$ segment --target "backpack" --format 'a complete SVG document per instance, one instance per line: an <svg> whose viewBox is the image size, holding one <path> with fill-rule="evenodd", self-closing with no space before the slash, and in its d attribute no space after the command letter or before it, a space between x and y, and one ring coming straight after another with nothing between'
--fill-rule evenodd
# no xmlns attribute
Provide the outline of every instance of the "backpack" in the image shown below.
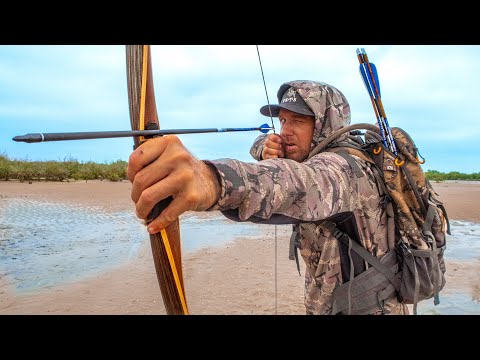
<svg viewBox="0 0 480 360"><path fill-rule="evenodd" d="M332 314L368 314L379 309L384 312L383 302L395 295L401 303L413 304L413 312L417 315L417 302L433 298L435 305L439 304L439 293L446 283L444 253L446 246L446 234L450 234L450 227L446 209L422 170L417 147L407 132L400 128L390 128L398 151L398 158L384 146L377 126L368 124L354 124L339 130L317 145L309 155L311 157L321 151L333 151L345 158L357 177L364 175L351 155L356 155L369 163L374 174L387 211L387 227L389 250L382 258L378 259L361 246L352 214L341 214L322 223L339 241L342 269L346 282L334 290ZM349 131L348 141L336 142L337 138ZM365 270L365 260L370 266Z"/></svg>

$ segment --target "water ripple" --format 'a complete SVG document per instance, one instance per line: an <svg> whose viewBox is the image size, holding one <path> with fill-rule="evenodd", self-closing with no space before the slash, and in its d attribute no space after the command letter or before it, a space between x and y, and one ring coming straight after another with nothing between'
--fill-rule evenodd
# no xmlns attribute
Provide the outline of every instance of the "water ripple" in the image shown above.
<svg viewBox="0 0 480 360"><path fill-rule="evenodd" d="M144 227L132 213L132 211L106 212L97 207L77 207L60 203L52 203L20 199L10 199L6 202L0 203L0 263L3 274L8 275L18 290L26 290L74 280L117 265L136 255L140 244L147 238Z"/></svg>

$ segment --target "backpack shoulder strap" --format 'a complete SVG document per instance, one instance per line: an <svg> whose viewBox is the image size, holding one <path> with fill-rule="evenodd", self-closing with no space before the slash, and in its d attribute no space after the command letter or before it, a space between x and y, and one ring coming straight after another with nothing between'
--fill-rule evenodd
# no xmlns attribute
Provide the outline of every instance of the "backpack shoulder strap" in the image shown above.
<svg viewBox="0 0 480 360"><path fill-rule="evenodd" d="M325 151L334 152L343 157L348 163L358 178L364 175L363 171L359 167L355 161L350 155L354 155L358 157L371 164L372 173L373 173L376 179L378 185L381 191L381 195L386 194L389 198L386 200L390 201L391 199L388 194L388 190L387 189L384 181L381 175L381 171L366 151L357 148L349 147L340 147L336 147L328 149Z"/></svg>
<svg viewBox="0 0 480 360"><path fill-rule="evenodd" d="M308 158L310 158L315 155L323 151L333 142L342 135L348 132L361 129L366 130L374 134L379 134L379 128L375 125L364 123L356 124L349 125L338 130L323 140L309 153Z"/></svg>
<svg viewBox="0 0 480 360"><path fill-rule="evenodd" d="M354 172L357 177L361 177L365 175L364 174L359 167L355 161L350 155L354 155L360 158L365 161L370 163L374 165L374 161L363 151L357 148L352 147L348 146L341 146L339 147L335 147L329 148L324 151L334 152L343 157L348 163Z"/></svg>

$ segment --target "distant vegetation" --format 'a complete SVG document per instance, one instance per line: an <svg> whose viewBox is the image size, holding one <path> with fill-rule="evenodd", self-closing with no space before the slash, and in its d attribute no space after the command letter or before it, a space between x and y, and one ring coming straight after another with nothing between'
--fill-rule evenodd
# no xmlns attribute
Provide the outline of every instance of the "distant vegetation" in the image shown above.
<svg viewBox="0 0 480 360"><path fill-rule="evenodd" d="M432 181L458 180L470 180L474 181L476 180L480 180L480 172L468 174L462 173L455 171L444 173L434 170L427 170L429 171L425 171L426 178Z"/></svg>
<svg viewBox="0 0 480 360"><path fill-rule="evenodd" d="M114 162L101 164L92 162L80 162L74 159L69 158L62 161L25 161L9 159L7 155L0 154L0 180L39 181L57 181L80 180L102 180L119 181L128 179L126 178L127 161L118 160ZM432 181L459 180L480 180L480 172L467 174L454 171L445 173L434 170L429 170L425 172L427 178Z"/></svg>
<svg viewBox="0 0 480 360"><path fill-rule="evenodd" d="M23 161L10 159L5 155L0 154L0 180L19 180L20 182L31 181L57 181L80 180L102 180L119 181L127 179L126 175L127 161L118 160L114 162L101 164L92 162L80 162L74 159L65 159L62 161Z"/></svg>

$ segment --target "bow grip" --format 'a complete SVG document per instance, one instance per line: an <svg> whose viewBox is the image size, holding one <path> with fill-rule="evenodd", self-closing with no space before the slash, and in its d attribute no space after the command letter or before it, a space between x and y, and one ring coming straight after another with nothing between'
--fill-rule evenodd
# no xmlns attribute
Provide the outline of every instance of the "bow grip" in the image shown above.
<svg viewBox="0 0 480 360"><path fill-rule="evenodd" d="M169 196L169 197L164 199L157 203L147 217L146 222L148 224L161 214L161 213L173 200L173 196Z"/></svg>

